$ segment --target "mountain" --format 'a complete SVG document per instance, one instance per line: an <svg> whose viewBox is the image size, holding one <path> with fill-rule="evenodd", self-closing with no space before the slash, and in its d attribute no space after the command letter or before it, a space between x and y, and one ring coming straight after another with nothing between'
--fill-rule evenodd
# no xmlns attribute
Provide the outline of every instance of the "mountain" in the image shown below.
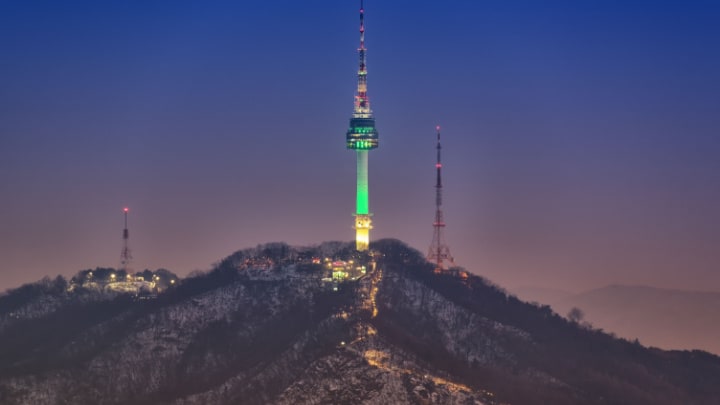
<svg viewBox="0 0 720 405"><path fill-rule="evenodd" d="M568 298L574 295L574 293L560 289L543 287L529 286L521 286L510 289L510 292L523 300L530 302L534 302L544 304L553 305L564 299ZM562 314L565 312L557 311Z"/></svg>
<svg viewBox="0 0 720 405"><path fill-rule="evenodd" d="M563 315L575 306L584 312L586 321L624 338L633 339L637 338L645 344L667 349L682 349L695 348L720 354L720 325L717 321L717 317L720 312L720 293L663 289L644 286L631 286L613 285L577 294L568 295L547 303Z"/></svg>
<svg viewBox="0 0 720 405"><path fill-rule="evenodd" d="M176 282L154 295L132 294L103 289L88 293L83 285L70 288L58 280L45 280L39 288L24 287L23 299L16 298L17 290L5 293L0 302L14 302L11 311L0 305L0 404L497 404L720 404L720 358L702 351L665 351L645 347L566 320L547 307L525 303L483 279L458 268L437 275L420 253L393 239L373 242L370 253L356 253L350 243L325 243L311 248L294 248L279 242L239 251L221 261L213 270Z"/></svg>

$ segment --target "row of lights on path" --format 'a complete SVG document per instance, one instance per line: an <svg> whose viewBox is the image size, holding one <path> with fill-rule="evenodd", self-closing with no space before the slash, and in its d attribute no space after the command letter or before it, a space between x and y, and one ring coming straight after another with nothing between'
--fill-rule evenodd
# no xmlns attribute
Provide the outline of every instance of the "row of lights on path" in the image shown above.
<svg viewBox="0 0 720 405"><path fill-rule="evenodd" d="M159 282L161 280L160 276L156 275L154 275L153 280L155 280L155 282ZM111 281L115 281L117 277L114 273L110 275L110 278L113 280ZM93 277L93 273L91 272L88 273L88 278L92 278ZM170 282L171 284L175 284L176 280L175 279L171 279Z"/></svg>

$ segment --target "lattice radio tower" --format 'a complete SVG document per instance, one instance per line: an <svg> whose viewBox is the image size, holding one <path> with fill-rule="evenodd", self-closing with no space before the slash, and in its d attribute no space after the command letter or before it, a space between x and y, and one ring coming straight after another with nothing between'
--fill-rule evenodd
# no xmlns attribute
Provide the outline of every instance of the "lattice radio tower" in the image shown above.
<svg viewBox="0 0 720 405"><path fill-rule="evenodd" d="M432 242L428 251L427 260L436 264L435 272L441 272L446 268L444 263L448 262L454 266L454 260L450 252L449 247L445 244L444 237L444 230L445 224L443 219L442 204L442 184L441 173L442 169L441 156L440 127L436 126L437 138L436 187L436 209L435 220L433 224L434 229Z"/></svg>
<svg viewBox="0 0 720 405"><path fill-rule="evenodd" d="M120 270L125 270L128 274L131 270L132 254L129 245L128 217L129 208L123 208L124 217L123 243L120 258Z"/></svg>

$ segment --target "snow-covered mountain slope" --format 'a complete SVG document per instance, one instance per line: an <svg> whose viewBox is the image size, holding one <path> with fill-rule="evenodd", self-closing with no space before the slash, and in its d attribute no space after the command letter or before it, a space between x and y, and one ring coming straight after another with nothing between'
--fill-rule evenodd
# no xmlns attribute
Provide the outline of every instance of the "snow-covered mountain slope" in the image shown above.
<svg viewBox="0 0 720 405"><path fill-rule="evenodd" d="M0 404L445 404L711 404L720 402L720 358L701 352L669 352L643 347L567 321L547 308L524 303L482 279L458 268L438 275L418 252L393 239L375 242L369 255L354 252L350 244L327 243L311 248L293 248L283 244L270 244L234 253L208 273L183 280L151 300L120 294L93 300L76 298L73 292L54 290L32 300L35 316L9 322L0 332Z"/></svg>

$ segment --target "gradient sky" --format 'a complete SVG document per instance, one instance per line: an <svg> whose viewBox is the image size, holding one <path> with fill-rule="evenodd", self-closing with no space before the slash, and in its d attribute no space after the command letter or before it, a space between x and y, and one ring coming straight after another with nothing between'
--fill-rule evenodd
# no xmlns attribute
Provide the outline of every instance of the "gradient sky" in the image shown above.
<svg viewBox="0 0 720 405"><path fill-rule="evenodd" d="M457 263L506 287L539 286L576 291L613 283L720 291L720 1L672 1L366 0L366 17L370 97L382 146L370 154L370 196L375 228L371 238L396 237L425 252L431 239L434 204L434 125L443 126L446 237ZM130 235L136 269L165 267L181 274L205 268L236 250L272 240L307 246L325 240L351 240L356 160L343 141L351 113L357 66L357 1L20 1L0 2L0 291L56 273L70 276L80 269L119 265L123 206L130 206Z"/></svg>

